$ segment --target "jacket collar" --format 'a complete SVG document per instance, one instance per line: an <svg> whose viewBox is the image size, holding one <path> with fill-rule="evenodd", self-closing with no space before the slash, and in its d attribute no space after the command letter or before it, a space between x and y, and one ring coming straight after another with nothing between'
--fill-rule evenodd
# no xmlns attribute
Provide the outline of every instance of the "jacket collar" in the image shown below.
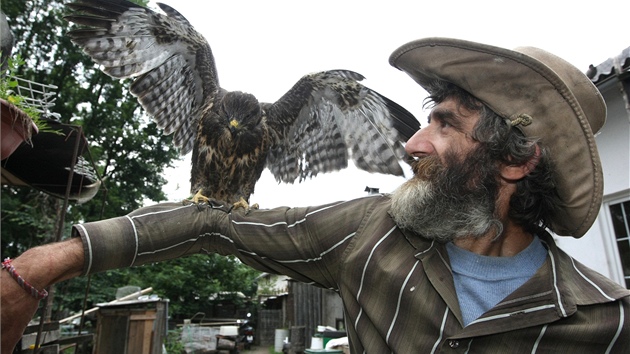
<svg viewBox="0 0 630 354"><path fill-rule="evenodd" d="M482 335L528 327L552 322L573 315L579 306L611 302L630 294L630 292L602 275L584 266L557 247L552 237L548 232L542 230L537 234L548 250L547 260L530 280L464 329L458 336L465 337L473 335ZM452 278L442 276L446 270L450 274L450 263L445 246L435 241L428 240L408 231L401 230L409 242L417 250L416 258L422 261L427 276L435 288L461 323L461 314ZM496 322L496 325L488 326L489 321Z"/></svg>

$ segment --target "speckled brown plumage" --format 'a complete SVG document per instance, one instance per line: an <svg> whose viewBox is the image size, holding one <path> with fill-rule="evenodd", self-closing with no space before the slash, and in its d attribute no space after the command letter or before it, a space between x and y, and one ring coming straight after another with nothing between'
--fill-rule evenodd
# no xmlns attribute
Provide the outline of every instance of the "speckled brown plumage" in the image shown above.
<svg viewBox="0 0 630 354"><path fill-rule="evenodd" d="M82 0L67 5L75 11L65 19L83 26L68 32L68 36L111 76L118 78L135 77L131 91L165 134L173 134L173 143L180 148L183 155L192 151L191 192L232 203L244 199L247 203L264 168L268 168L278 181L291 183L313 177L319 173L335 171L346 167L351 158L359 168L372 172L399 175L404 174L399 162L404 156L403 144L419 127L418 121L406 110L392 101L359 83L363 78L360 74L346 70L334 70L305 75L290 90L274 103L260 103L253 95L237 91L229 92L220 86L211 49L207 42L182 15L167 5L158 4L165 14L161 14L124 0Z"/></svg>

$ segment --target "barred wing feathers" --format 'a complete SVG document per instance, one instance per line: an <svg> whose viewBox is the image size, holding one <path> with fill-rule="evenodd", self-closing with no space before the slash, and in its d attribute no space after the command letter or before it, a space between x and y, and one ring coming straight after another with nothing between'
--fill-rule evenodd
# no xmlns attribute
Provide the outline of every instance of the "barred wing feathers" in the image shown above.
<svg viewBox="0 0 630 354"><path fill-rule="evenodd" d="M419 123L411 113L392 101L359 83L363 76L349 70L332 70L305 76L288 92L269 108L268 119L269 124L281 137L269 153L267 166L278 181L291 183L313 177L319 173L335 171L347 167L347 162L350 157L360 169L374 173L390 174L400 176L404 174L399 161L405 158L404 144L420 127Z"/></svg>
<svg viewBox="0 0 630 354"><path fill-rule="evenodd" d="M158 4L167 15L157 13L128 1L81 0L67 5L77 12L66 17L67 20L86 27L69 31L68 35L74 43L81 47L96 63L101 65L104 72L115 78L136 78L130 89L146 111L166 134L174 133L173 141L175 145L181 148L181 154L185 155L192 150L198 123L204 104L220 90L214 59L209 45L203 36L194 30L190 23L175 10L165 4Z"/></svg>

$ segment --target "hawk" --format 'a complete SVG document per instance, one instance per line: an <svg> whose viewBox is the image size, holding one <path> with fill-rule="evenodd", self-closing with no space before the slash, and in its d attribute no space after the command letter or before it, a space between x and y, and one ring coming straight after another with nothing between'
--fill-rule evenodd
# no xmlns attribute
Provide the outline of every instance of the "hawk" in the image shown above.
<svg viewBox="0 0 630 354"><path fill-rule="evenodd" d="M228 91L220 86L212 51L207 41L179 12L165 4L157 3L163 14L124 0L82 0L66 5L74 11L65 19L81 26L66 33L71 40L95 61L105 73L115 78L134 78L130 91L165 134L173 134L173 144L179 148L182 156L192 151L191 190L195 204L211 198L248 207L249 198L264 169L268 168L278 182L295 183L320 174L346 168L350 157L359 168L369 172L401 176L404 172L399 162L405 157L403 144L420 128L419 123L412 114L391 100L360 84L363 76L350 70L330 70L306 75L274 103L259 102L254 95L238 91Z"/></svg>

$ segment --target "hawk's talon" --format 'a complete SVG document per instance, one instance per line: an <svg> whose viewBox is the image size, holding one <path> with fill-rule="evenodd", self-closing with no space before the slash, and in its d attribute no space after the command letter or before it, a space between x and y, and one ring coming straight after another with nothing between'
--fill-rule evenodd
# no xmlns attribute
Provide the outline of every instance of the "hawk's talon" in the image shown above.
<svg viewBox="0 0 630 354"><path fill-rule="evenodd" d="M201 190L199 190L192 198L192 202L195 204L205 203L204 202L209 205L210 199L201 193Z"/></svg>
<svg viewBox="0 0 630 354"><path fill-rule="evenodd" d="M206 205L210 205L210 199L202 194L200 189L191 199L186 199L182 201L183 205L188 205L192 204L196 205L201 211L201 207L205 204Z"/></svg>
<svg viewBox="0 0 630 354"><path fill-rule="evenodd" d="M250 206L248 202L242 197L240 197L239 201L235 202L230 209L230 211L231 211L235 209L241 208L245 209L245 214L247 214L253 209L259 209L259 205L256 203Z"/></svg>
<svg viewBox="0 0 630 354"><path fill-rule="evenodd" d="M259 204L257 203L254 204L248 207L246 211L246 215L250 213L252 210L256 210L259 209Z"/></svg>

